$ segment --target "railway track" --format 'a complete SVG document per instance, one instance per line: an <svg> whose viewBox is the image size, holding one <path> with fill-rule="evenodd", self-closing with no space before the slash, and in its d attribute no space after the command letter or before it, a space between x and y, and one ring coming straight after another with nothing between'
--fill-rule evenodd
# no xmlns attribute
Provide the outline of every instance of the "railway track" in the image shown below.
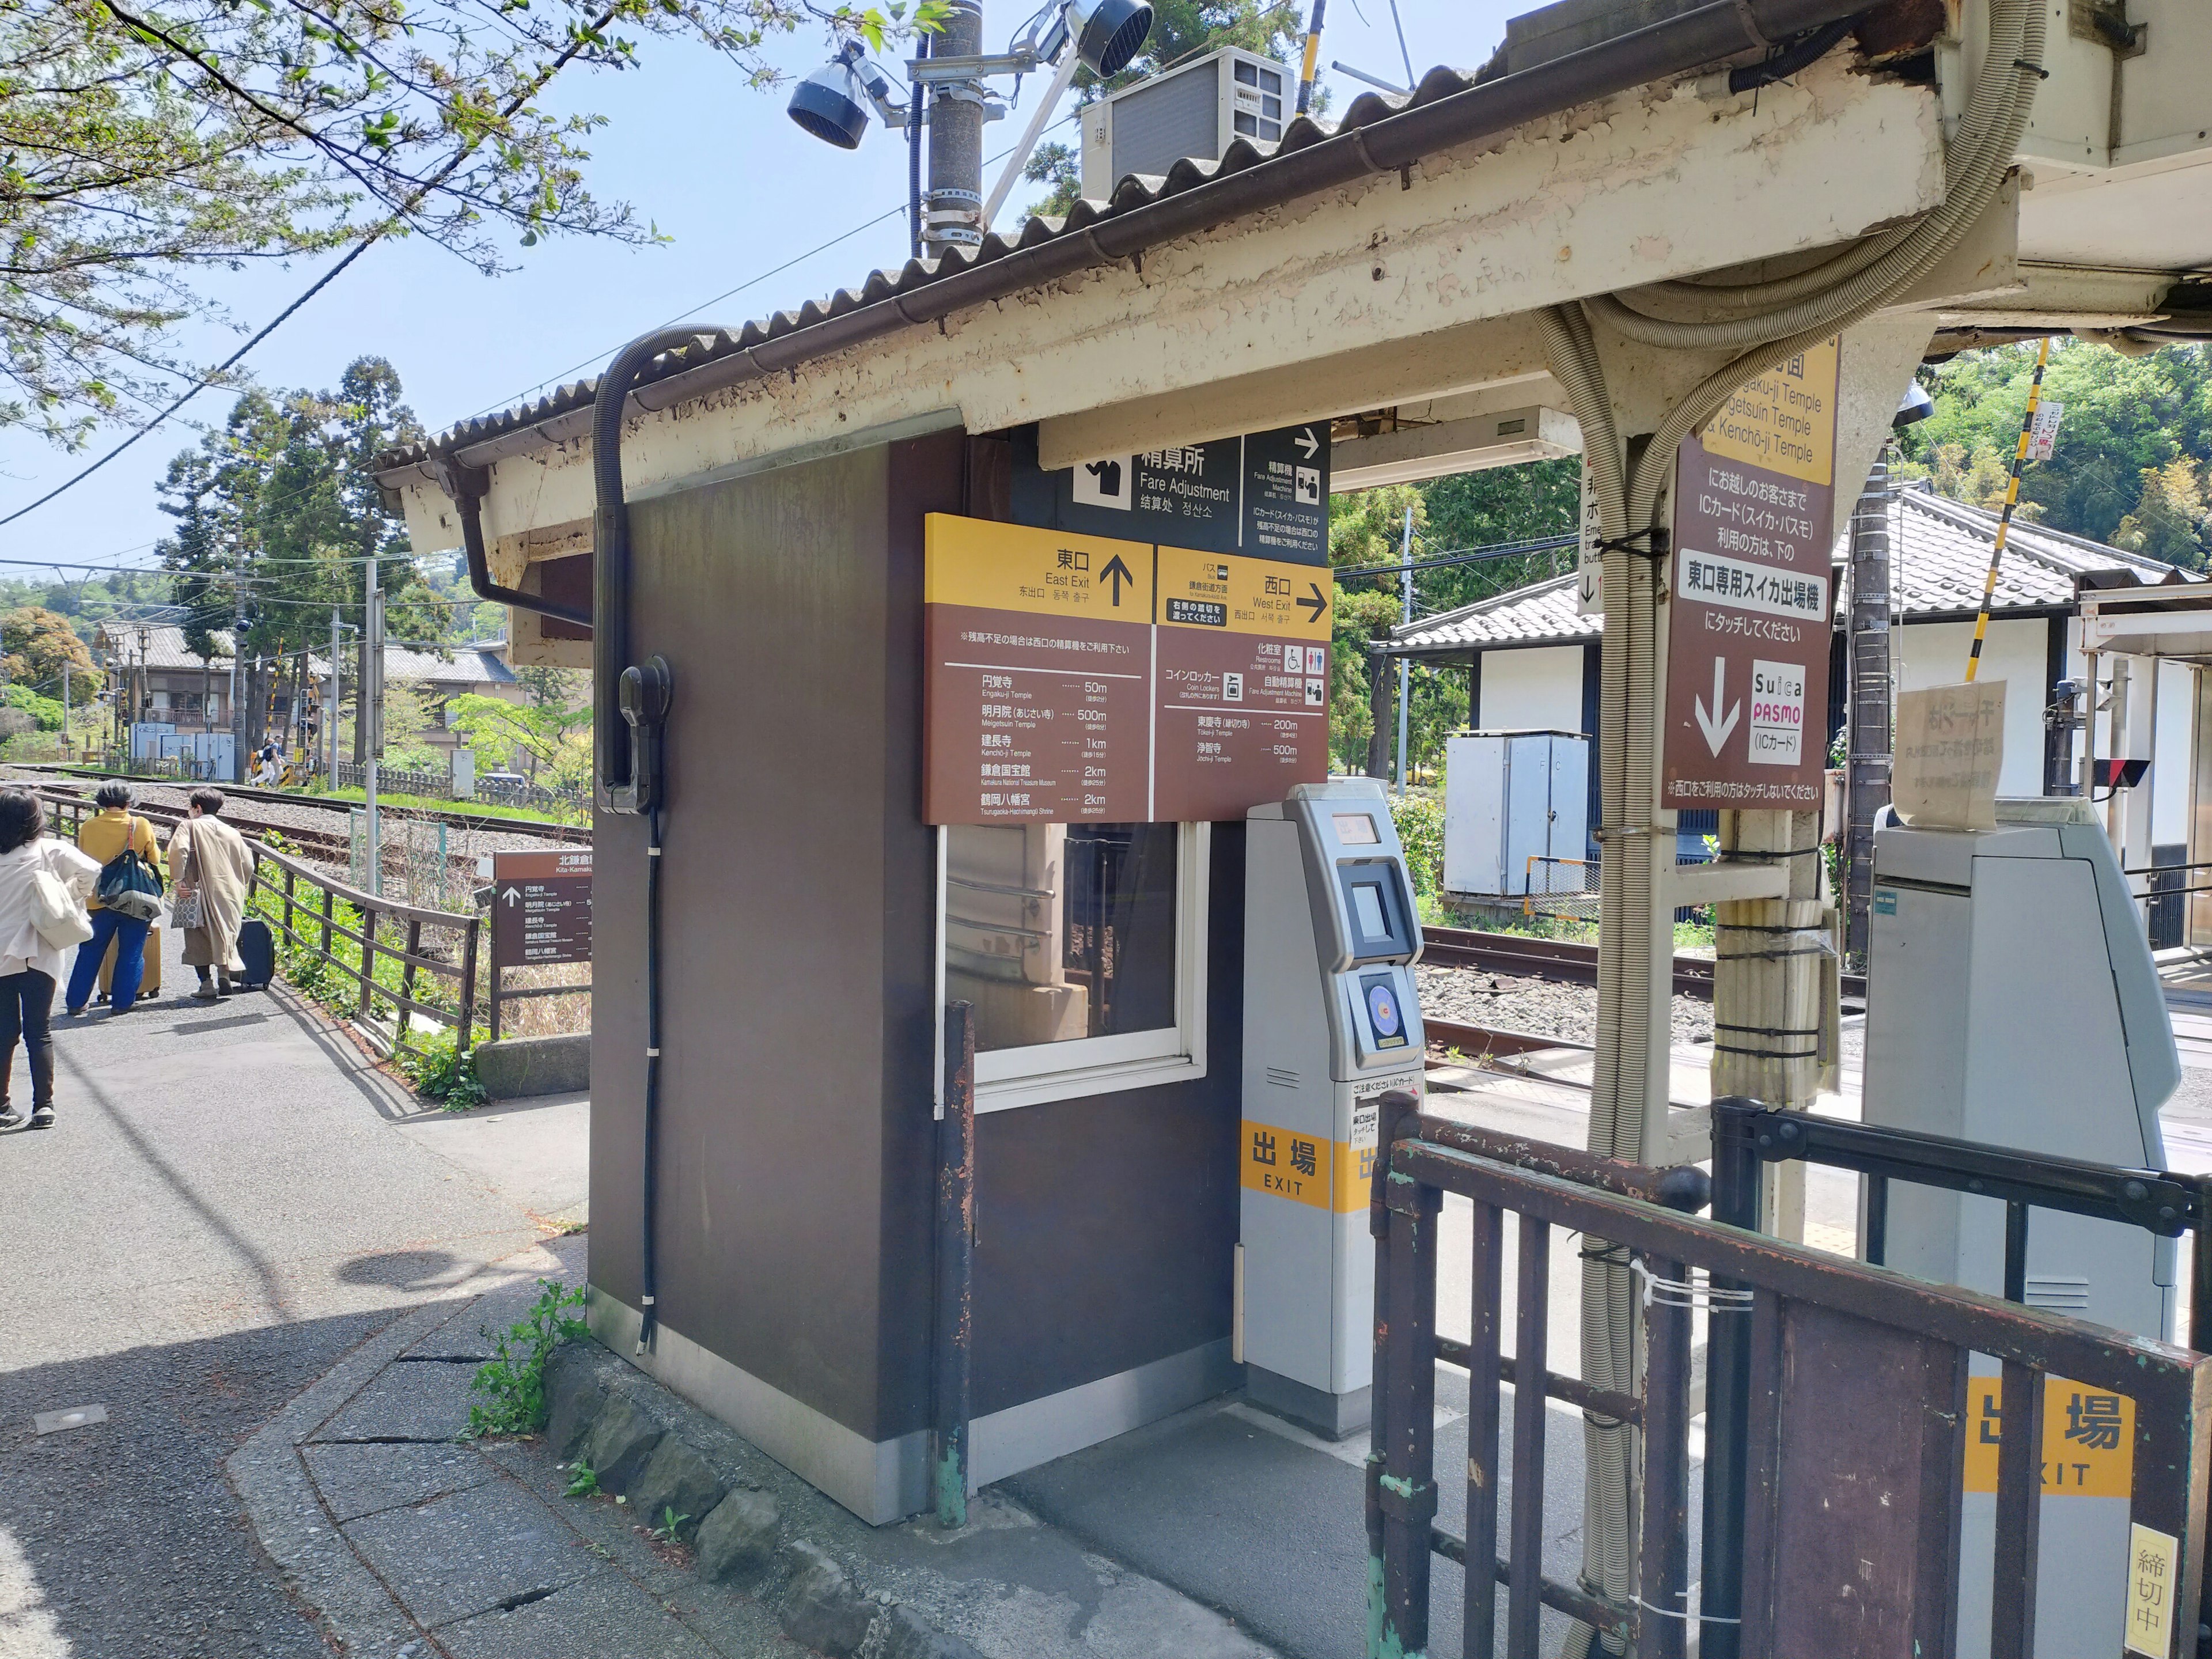
<svg viewBox="0 0 2212 1659"><path fill-rule="evenodd" d="M380 814L392 818L445 823L453 828L588 846L593 842L590 827L557 824L493 814L453 810L380 806ZM227 800L258 800L341 815L358 803L241 785L220 785ZM102 773L19 762L15 769L54 777L56 787L70 787L76 780L113 777L146 787L190 787L189 781L141 777L122 773ZM288 825L264 824L298 839L313 835ZM226 815L243 830L246 821L235 812ZM335 837L341 848L346 837L342 830Z"/></svg>
<svg viewBox="0 0 2212 1659"><path fill-rule="evenodd" d="M1594 944L1451 927L1424 927L1422 962L1437 966L1493 971L1594 986L1598 981L1598 947ZM1674 962L1674 992L1709 1000L1714 995L1714 963L1709 959L1677 955ZM1842 989L1844 999L1863 1002L1867 992L1863 975L1844 975Z"/></svg>

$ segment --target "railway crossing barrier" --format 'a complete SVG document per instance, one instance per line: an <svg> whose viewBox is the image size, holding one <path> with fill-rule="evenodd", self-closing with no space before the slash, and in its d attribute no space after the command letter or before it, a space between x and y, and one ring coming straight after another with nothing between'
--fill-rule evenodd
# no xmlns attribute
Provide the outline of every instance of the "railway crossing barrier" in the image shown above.
<svg viewBox="0 0 2212 1659"><path fill-rule="evenodd" d="M1969 1353L2000 1360L2005 1433L1998 1448L1991 1659L2028 1659L2033 1650L2045 1376L2060 1376L2134 1401L2129 1650L2164 1659L2196 1649L2212 1447L2212 1358L1694 1218L1702 1175L1620 1164L1539 1143L1510 1141L1420 1114L1411 1095L1385 1095L1370 1226L1376 1239L1375 1425L1367 1471L1370 1659L1427 1652L1432 1561L1439 1554L1464 1571L1465 1654L1495 1653L1504 1584L1505 1653L1535 1659L1542 1607L1565 1611L1647 1659L1683 1659L1696 1626L1703 1658L1786 1659L1825 1653L1950 1655L1956 1633ZM1543 1577L1543 1449L1547 1395L1636 1437L1640 1515L1632 1595L1622 1601ZM1635 1397L1601 1393L1545 1370L1552 1229L1623 1255L1643 1288L1643 1385ZM1464 1536L1437 1528L1434 1396L1440 1361L1471 1376ZM1691 1595L1688 1496L1692 1317L1702 1309L1714 1337L1700 1606ZM1439 1218L1448 1193L1474 1204L1471 1333L1464 1345L1442 1338L1436 1327ZM1754 1135L1722 1148L1713 1189L1717 1209L1738 1215L1762 1154ZM1504 1356L1501 1312L1505 1218L1517 1218L1518 1258L1514 1357ZM1500 1555L1501 1385L1516 1381L1511 1419L1512 1495ZM1757 1123L1755 1103L1722 1103L1716 1122ZM1999 1197L2069 1208L2021 1191Z"/></svg>

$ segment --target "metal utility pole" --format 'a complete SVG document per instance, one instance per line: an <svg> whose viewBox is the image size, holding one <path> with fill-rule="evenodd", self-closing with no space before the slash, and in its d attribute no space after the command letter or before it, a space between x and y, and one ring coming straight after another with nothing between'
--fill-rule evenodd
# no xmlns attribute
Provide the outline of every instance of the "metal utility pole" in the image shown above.
<svg viewBox="0 0 2212 1659"><path fill-rule="evenodd" d="M378 560L373 556L367 561L367 616L363 631L365 670L357 696L360 704L356 727L365 727L367 742L364 768L365 815L364 823L370 893L381 895L381 866L378 803L378 763L383 744L383 688L384 597L378 578Z"/></svg>
<svg viewBox="0 0 2212 1659"><path fill-rule="evenodd" d="M1889 452L1887 446L1873 466L1851 520L1850 542L1849 719L1844 854L1846 907L1845 954L1863 959L1868 949L1875 815L1891 800L1892 744L1892 684L1889 507L1895 495L1888 478Z"/></svg>
<svg viewBox="0 0 2212 1659"><path fill-rule="evenodd" d="M331 607L329 666L329 690L325 714L325 734L329 770L327 775L328 787L334 791L337 787L337 770L339 758L338 742L338 720L341 681L340 653L342 647L340 612L337 605Z"/></svg>
<svg viewBox="0 0 2212 1659"><path fill-rule="evenodd" d="M928 188L924 207L923 251L926 257L942 258L954 247L976 248L982 240L982 133L985 114L981 82L936 84L927 115ZM955 0L931 46L932 58L977 57L983 51L983 22L981 0ZM911 94L919 99L924 89L917 85Z"/></svg>
<svg viewBox="0 0 2212 1659"><path fill-rule="evenodd" d="M1397 727L1397 793L1402 799L1407 784L1408 753L1410 659L1401 654L1399 659ZM1401 626L1409 626L1413 617L1413 577L1411 551L1414 512L1410 503L1406 509L1401 542Z"/></svg>
<svg viewBox="0 0 2212 1659"><path fill-rule="evenodd" d="M1309 114L1316 75L1318 53L1324 22L1326 0L1312 0L1295 109L1296 114L1302 116Z"/></svg>
<svg viewBox="0 0 2212 1659"><path fill-rule="evenodd" d="M246 779L245 763L247 748L244 702L241 693L244 672L242 651L246 623L242 562L238 573L240 585L236 597L230 655L229 696L229 723L234 740L229 781L241 784Z"/></svg>

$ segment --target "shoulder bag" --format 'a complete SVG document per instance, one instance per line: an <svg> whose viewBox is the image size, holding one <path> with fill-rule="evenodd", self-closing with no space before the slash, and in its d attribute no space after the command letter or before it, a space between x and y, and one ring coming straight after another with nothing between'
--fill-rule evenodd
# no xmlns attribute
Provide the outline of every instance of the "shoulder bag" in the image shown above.
<svg viewBox="0 0 2212 1659"><path fill-rule="evenodd" d="M133 817L126 819L126 839L123 851L101 868L93 895L104 907L129 920L151 921L160 915L164 886L157 868L137 852L134 846L138 821Z"/></svg>

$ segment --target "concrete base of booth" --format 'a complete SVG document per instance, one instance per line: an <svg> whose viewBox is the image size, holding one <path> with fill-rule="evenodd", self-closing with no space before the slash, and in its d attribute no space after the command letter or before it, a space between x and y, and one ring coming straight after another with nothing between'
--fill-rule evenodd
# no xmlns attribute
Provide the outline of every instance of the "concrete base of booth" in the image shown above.
<svg viewBox="0 0 2212 1659"><path fill-rule="evenodd" d="M1246 1396L1253 1403L1330 1440L1341 1440L1369 1430L1371 1419L1371 1389L1364 1387L1346 1395L1334 1395L1252 1364L1245 1366Z"/></svg>
<svg viewBox="0 0 2212 1659"><path fill-rule="evenodd" d="M919 1431L878 1443L870 1440L660 1323L653 1352L635 1353L640 1313L592 1287L586 1318L598 1340L670 1389L713 1413L764 1452L872 1525L890 1524L922 1510L932 1504L927 1432ZM976 1419L971 1425L971 1483L988 1485L1180 1412L1237 1386L1239 1371L1224 1339Z"/></svg>

